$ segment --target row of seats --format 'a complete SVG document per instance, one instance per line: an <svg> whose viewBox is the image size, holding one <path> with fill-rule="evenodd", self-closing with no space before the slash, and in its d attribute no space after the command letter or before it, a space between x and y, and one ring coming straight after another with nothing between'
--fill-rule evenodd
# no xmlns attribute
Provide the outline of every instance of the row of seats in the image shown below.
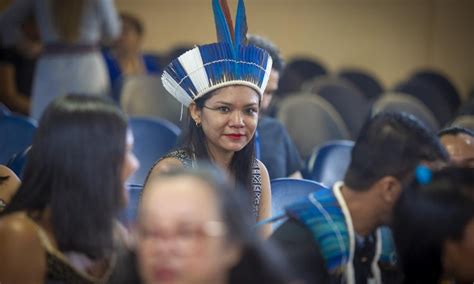
<svg viewBox="0 0 474 284"><path fill-rule="evenodd" d="M440 102L441 92L437 91L439 99L427 97L426 92L430 88L423 78L431 76L429 72L419 73L412 79L396 87L394 91L375 94L379 90L383 90L378 81L362 71L343 71L339 77L325 76L318 76L302 85L302 91L285 95L285 99L279 102L276 116L286 126L302 157L308 159L314 148L321 145L327 141L339 139L355 139L365 120L370 117L382 111L402 111L413 115L435 132L446 124L448 117L452 116L452 109L458 105L456 99L451 99L450 110L443 110L441 105L448 106L448 98L444 104ZM182 128L183 117L182 106L167 93L163 87L159 77L150 75L140 75L124 78L116 96L123 110L131 116L150 116L163 118ZM454 88L447 80L445 89ZM314 121L310 126L306 121Z"/></svg>

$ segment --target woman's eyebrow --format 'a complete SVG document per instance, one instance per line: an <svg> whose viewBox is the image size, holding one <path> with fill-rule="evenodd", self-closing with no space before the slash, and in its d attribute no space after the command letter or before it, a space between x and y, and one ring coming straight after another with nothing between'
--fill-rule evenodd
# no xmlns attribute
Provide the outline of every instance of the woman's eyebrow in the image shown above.
<svg viewBox="0 0 474 284"><path fill-rule="evenodd" d="M213 103L218 104L220 104L228 106L232 106L232 104L227 102L221 101L217 101Z"/></svg>

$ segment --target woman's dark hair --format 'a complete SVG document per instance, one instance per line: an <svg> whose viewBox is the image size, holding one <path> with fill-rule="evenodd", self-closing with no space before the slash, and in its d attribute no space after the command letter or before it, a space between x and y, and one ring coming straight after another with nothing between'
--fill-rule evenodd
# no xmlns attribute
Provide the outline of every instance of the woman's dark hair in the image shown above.
<svg viewBox="0 0 474 284"><path fill-rule="evenodd" d="M393 233L400 260L405 276L404 283L438 283L443 273L442 259L443 251L443 243L447 240L462 240L466 225L474 218L474 169L452 167L433 173L432 181L425 185L415 181L403 191L394 209Z"/></svg>
<svg viewBox="0 0 474 284"><path fill-rule="evenodd" d="M244 148L234 154L230 166L230 172L235 177L236 181L245 187L249 193L252 189L252 170L255 160L255 135ZM194 121L189 114L188 119L188 128L184 138L184 146L188 152L195 154L197 160L211 161L212 159L208 150L206 137L202 127L197 127ZM202 110L206 101L212 97L215 93L215 91L203 96L195 101L196 107L201 110Z"/></svg>
<svg viewBox="0 0 474 284"><path fill-rule="evenodd" d="M26 166L22 184L3 214L7 214L18 211L26 211L33 217L37 214L42 214L46 209L50 210L53 232L60 251L79 251L93 258L104 257L113 247L113 235L114 219L124 203L123 187L121 177L126 147L127 118L112 102L95 96L77 95L69 95L55 100L45 111L39 123Z"/></svg>
<svg viewBox="0 0 474 284"><path fill-rule="evenodd" d="M125 22L129 23L131 27L135 30L138 35L141 36L144 34L144 29L142 21L139 18L132 14L124 12L122 12L121 14L120 12L120 17L123 22Z"/></svg>
<svg viewBox="0 0 474 284"><path fill-rule="evenodd" d="M243 283L250 284L270 283L274 284L289 283L289 276L287 266L284 262L284 258L279 254L276 247L270 247L270 243L265 243L258 238L254 221L250 213L249 203L244 191L233 185L234 183L225 178L228 176L220 170L206 162L201 162L197 168L178 168L165 173L161 173L151 178L156 179L170 177L189 176L197 178L210 186L214 193L218 204L223 221L226 227L226 235L229 241L240 245L242 249L242 255L241 259L237 265L231 269L229 276L229 284L239 284Z"/></svg>
<svg viewBox="0 0 474 284"><path fill-rule="evenodd" d="M439 141L435 134L431 132L415 118L409 115L401 113L381 113L366 122L363 126L352 150L351 157L351 161L345 176L344 181L348 187L357 190L366 190L378 180L385 176L393 176L400 180L404 180L413 173L417 165L423 161L427 162L448 161L448 155L446 151Z"/></svg>

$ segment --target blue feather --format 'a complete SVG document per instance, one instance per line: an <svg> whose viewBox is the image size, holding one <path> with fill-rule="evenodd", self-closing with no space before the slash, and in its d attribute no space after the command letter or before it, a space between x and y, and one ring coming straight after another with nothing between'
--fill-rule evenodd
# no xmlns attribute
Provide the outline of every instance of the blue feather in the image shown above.
<svg viewBox="0 0 474 284"><path fill-rule="evenodd" d="M229 26L223 10L219 0L213 0L212 4L216 29L217 36L218 42L227 43L232 45L233 43L231 32L229 29Z"/></svg>
<svg viewBox="0 0 474 284"><path fill-rule="evenodd" d="M239 45L246 45L247 41L247 33L248 29L246 16L246 12L245 5L243 0L239 0L238 5L236 18L235 23L235 40L234 45L236 49Z"/></svg>

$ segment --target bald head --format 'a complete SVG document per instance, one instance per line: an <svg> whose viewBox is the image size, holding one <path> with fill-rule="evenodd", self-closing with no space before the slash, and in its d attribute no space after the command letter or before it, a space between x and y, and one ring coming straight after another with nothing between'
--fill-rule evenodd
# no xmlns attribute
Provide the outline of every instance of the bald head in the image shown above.
<svg viewBox="0 0 474 284"><path fill-rule="evenodd" d="M450 161L455 165L465 167L469 167L474 168L474 134L466 129L460 128L448 128L450 129L442 130L439 134L440 140L443 145L446 149L450 157Z"/></svg>

